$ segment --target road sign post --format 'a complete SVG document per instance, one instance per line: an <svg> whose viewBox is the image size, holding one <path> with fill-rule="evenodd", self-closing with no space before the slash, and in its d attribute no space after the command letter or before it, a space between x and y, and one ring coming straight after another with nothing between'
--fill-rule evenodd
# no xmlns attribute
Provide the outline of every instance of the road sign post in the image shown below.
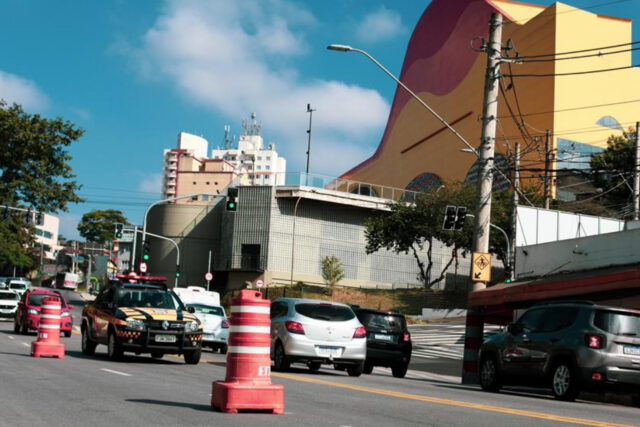
<svg viewBox="0 0 640 427"><path fill-rule="evenodd" d="M256 288L260 289L261 288L264 286L264 281L261 279L257 279L255 282L255 284Z"/></svg>

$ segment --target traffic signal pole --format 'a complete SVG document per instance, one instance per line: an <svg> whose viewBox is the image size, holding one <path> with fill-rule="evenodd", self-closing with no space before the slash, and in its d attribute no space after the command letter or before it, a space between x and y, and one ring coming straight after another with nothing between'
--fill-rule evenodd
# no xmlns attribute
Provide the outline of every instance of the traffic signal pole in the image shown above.
<svg viewBox="0 0 640 427"><path fill-rule="evenodd" d="M147 232L148 235L157 238L171 242L174 246L176 250L177 254L176 263L176 272L180 273L179 272L180 262L180 253L179 246L173 239L163 236L149 232ZM174 286L177 287L178 283L178 277L176 274ZM137 227L134 228L136 233L142 233L142 231L137 229Z"/></svg>

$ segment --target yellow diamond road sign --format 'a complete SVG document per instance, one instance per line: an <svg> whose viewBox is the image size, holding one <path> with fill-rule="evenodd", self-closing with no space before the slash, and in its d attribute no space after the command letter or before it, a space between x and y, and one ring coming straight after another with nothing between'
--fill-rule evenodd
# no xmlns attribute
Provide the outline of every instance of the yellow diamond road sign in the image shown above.
<svg viewBox="0 0 640 427"><path fill-rule="evenodd" d="M491 255L488 253L474 252L472 259L472 275L471 279L475 282L486 282L490 281L491 277Z"/></svg>

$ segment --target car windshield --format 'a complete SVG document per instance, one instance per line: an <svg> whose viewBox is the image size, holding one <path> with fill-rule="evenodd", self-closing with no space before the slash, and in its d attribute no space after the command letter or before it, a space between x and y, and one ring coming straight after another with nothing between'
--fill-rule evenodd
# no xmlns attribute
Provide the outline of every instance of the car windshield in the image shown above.
<svg viewBox="0 0 640 427"><path fill-rule="evenodd" d="M10 289L14 289L23 290L27 288L27 285L24 283L20 283L12 282L9 286Z"/></svg>
<svg viewBox="0 0 640 427"><path fill-rule="evenodd" d="M215 315L219 316L224 317L224 313L222 307L218 306L213 306L202 304L188 304L187 307L192 307L194 308L196 313Z"/></svg>
<svg viewBox="0 0 640 427"><path fill-rule="evenodd" d="M11 292L0 292L0 300L19 300L19 295L15 293Z"/></svg>
<svg viewBox="0 0 640 427"><path fill-rule="evenodd" d="M296 312L304 316L318 320L322 320L334 322L345 321L353 319L355 315L352 310L348 307L338 305L319 303L301 303L295 305Z"/></svg>
<svg viewBox="0 0 640 427"><path fill-rule="evenodd" d="M61 307L66 307L66 303L64 299L58 294L59 295L43 294L33 294L33 293L29 295L28 302L27 304L30 306L41 306L42 302L42 300L46 297L57 296L61 301Z"/></svg>
<svg viewBox="0 0 640 427"><path fill-rule="evenodd" d="M148 308L177 309L181 307L177 300L176 300L170 292L162 289L118 289L117 293L116 302L118 307Z"/></svg>
<svg viewBox="0 0 640 427"><path fill-rule="evenodd" d="M380 329L401 331L406 329L406 319L402 316L384 313L379 313L360 311L358 314L358 318L363 325L367 328L374 329Z"/></svg>
<svg viewBox="0 0 640 427"><path fill-rule="evenodd" d="M595 326L603 330L617 335L640 336L640 314L625 313L600 310L595 313L594 322Z"/></svg>

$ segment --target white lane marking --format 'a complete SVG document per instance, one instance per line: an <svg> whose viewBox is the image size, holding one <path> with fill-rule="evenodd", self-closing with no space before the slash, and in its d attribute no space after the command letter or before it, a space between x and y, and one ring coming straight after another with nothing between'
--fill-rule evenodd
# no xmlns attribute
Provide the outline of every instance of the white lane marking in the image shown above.
<svg viewBox="0 0 640 427"><path fill-rule="evenodd" d="M21 344L25 346L30 347L30 344L29 343L21 342Z"/></svg>
<svg viewBox="0 0 640 427"><path fill-rule="evenodd" d="M133 376L130 374L126 373L117 371L104 368L99 369L105 372L116 374L124 376Z"/></svg>
<svg viewBox="0 0 640 427"><path fill-rule="evenodd" d="M8 338L12 340L14 339L14 337L10 335L8 335Z"/></svg>

